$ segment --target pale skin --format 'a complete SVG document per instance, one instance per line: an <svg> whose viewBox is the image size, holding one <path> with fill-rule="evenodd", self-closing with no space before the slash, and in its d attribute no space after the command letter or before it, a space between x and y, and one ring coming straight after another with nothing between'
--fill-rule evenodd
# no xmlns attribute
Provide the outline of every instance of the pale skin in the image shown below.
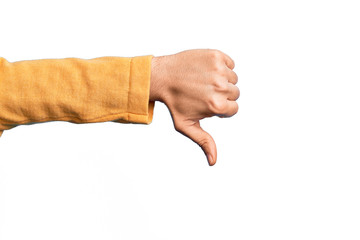
<svg viewBox="0 0 360 240"><path fill-rule="evenodd" d="M200 146L206 155L209 165L212 166L217 162L217 150L215 142L211 135L202 129L200 125L200 120L205 118L214 116L223 117L230 117L236 114L238 110L238 105L236 101L240 95L239 89L236 85L238 81L238 77L233 70L235 66L234 61L227 55L219 50L211 49L196 49L194 50L189 50L170 55L156 57L152 58L150 89L150 101L159 101L164 103L169 109L176 132L177 131L189 138Z"/></svg>

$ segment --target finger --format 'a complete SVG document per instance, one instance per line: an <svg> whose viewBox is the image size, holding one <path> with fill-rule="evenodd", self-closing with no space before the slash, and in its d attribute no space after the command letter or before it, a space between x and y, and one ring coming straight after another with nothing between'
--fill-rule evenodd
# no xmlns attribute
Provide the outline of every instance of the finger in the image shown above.
<svg viewBox="0 0 360 240"><path fill-rule="evenodd" d="M235 64L234 60L227 55L228 54L223 53L225 64L228 65L226 66L232 70L233 68L234 70Z"/></svg>
<svg viewBox="0 0 360 240"><path fill-rule="evenodd" d="M227 104L227 106L225 110L221 113L220 114L216 114L216 116L223 118L226 118L231 117L236 114L238 110L238 106L237 102L233 101L229 101L228 99Z"/></svg>
<svg viewBox="0 0 360 240"><path fill-rule="evenodd" d="M227 74L227 78L229 82L233 84L237 84L238 80L238 78L237 74L233 71L229 69L228 68Z"/></svg>
<svg viewBox="0 0 360 240"><path fill-rule="evenodd" d="M217 151L215 142L209 133L208 133L201 128L199 122L198 122L188 125L184 123L180 124L176 129L181 133L189 138L200 146L207 157L208 163L211 167L212 166L216 163L217 157Z"/></svg>
<svg viewBox="0 0 360 240"><path fill-rule="evenodd" d="M234 115L238 112L238 106L237 102L233 101L229 101L228 99L228 108L226 113L225 114L226 117L230 117Z"/></svg>
<svg viewBox="0 0 360 240"><path fill-rule="evenodd" d="M229 88L228 95L228 100L235 101L240 97L240 91L238 87L231 83L228 83L228 90Z"/></svg>

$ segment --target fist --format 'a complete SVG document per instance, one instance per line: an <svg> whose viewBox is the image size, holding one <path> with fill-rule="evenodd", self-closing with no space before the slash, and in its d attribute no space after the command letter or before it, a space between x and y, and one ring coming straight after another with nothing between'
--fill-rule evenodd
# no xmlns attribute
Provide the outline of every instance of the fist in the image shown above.
<svg viewBox="0 0 360 240"><path fill-rule="evenodd" d="M238 78L234 70L234 62L229 56L218 50L206 49L198 49L184 51L176 54L152 58L152 69L150 85L150 100L163 102L169 109L176 131L188 137L200 146L207 157L208 162L210 166L215 165L217 158L217 151L215 143L211 135L202 129L200 125L200 120L206 117L218 116L219 117L230 117L237 113L238 109L238 105L236 102L240 95L240 91L236 85Z"/></svg>

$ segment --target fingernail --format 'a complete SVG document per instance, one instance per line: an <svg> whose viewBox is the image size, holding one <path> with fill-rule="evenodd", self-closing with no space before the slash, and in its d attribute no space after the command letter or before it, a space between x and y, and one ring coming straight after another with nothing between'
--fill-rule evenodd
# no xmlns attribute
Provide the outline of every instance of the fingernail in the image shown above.
<svg viewBox="0 0 360 240"><path fill-rule="evenodd" d="M208 163L210 167L213 162L213 160L210 154L208 154L207 153Z"/></svg>

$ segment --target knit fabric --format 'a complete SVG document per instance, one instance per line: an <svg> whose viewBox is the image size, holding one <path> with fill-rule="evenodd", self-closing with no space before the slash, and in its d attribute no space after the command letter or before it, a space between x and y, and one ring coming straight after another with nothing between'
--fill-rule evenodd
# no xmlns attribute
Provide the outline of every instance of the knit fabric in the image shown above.
<svg viewBox="0 0 360 240"><path fill-rule="evenodd" d="M71 58L30 60L20 61L11 63L0 57L0 137L4 131L22 124L30 124L51 121L66 121L74 123L90 123L110 121L122 123L132 123L151 124L155 102L149 100L152 55L134 57L102 57L90 59Z"/></svg>

